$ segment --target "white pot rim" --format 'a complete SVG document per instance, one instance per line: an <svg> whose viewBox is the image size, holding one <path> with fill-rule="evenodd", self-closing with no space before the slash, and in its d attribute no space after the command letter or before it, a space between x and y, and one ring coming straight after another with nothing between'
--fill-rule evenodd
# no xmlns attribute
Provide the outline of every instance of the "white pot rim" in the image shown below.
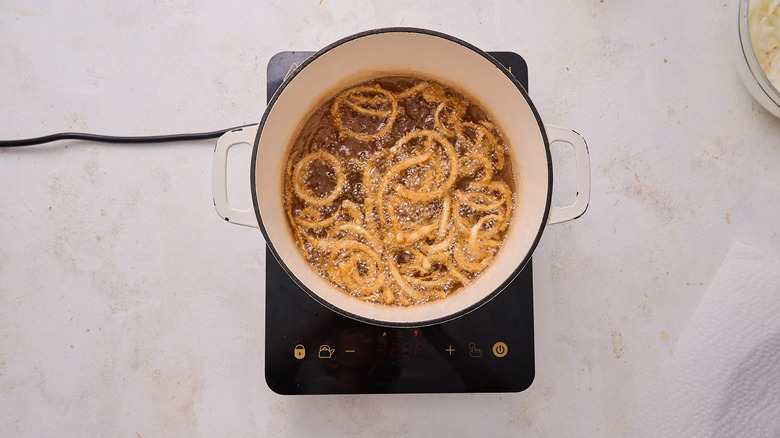
<svg viewBox="0 0 780 438"><path fill-rule="evenodd" d="M371 324L392 327L418 327L436 324L457 318L482 306L504 290L527 264L540 240L550 213L552 197L552 163L547 132L539 114L523 86L510 72L487 53L472 45L455 37L439 32L419 28L393 27L370 30L355 34L336 41L313 54L285 79L269 101L258 127L253 147L251 167L251 186L254 209L259 227L271 252L291 279L314 299L327 308L345 316ZM306 73L308 67L333 51L351 43L370 36L411 34L427 38L435 38L467 49L490 67L495 67L505 84L510 84L515 95L506 98L522 100L522 106L527 108L529 117L534 118L526 123L535 125L538 143L535 147L544 149L536 152L539 156L539 163L543 162L544 169L539 169L540 180L539 187L539 200L534 219L524 232L530 235L525 237L523 248L512 248L512 253L503 247L493 264L503 258L506 268L492 280L489 290L474 294L474 298L466 300L451 309L433 305L426 308L427 304L402 308L380 305L364 309L347 301L360 301L340 291L344 301L336 295L325 295L319 287L311 285L317 280L305 279L308 275L299 268L290 253L283 254L280 245L286 245L276 228L279 216L267 210L258 186L258 166L284 166L284 162L277 164L274 160L266 161L261 146L266 132L275 121L274 111L288 89L294 86L299 76ZM472 283L480 285L481 276ZM442 301L452 300L457 293ZM511 260L513 253L518 253L516 259ZM517 204L515 215L522 206Z"/></svg>

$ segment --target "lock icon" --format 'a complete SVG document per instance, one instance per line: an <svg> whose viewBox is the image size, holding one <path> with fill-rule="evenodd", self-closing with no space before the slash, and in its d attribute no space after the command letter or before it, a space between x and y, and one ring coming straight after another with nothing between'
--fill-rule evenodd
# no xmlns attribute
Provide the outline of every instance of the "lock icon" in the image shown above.
<svg viewBox="0 0 780 438"><path fill-rule="evenodd" d="M294 357L299 360L304 358L306 353L305 348L302 344L297 344L294 348Z"/></svg>

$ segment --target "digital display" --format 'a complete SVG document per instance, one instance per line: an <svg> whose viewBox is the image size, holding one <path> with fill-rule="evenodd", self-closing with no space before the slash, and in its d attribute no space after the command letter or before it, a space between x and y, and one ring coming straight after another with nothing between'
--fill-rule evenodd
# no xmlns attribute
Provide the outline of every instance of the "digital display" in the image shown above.
<svg viewBox="0 0 780 438"><path fill-rule="evenodd" d="M390 341L377 344L376 354L382 357L393 358L404 358L415 357L422 353L424 349L422 342L404 341Z"/></svg>

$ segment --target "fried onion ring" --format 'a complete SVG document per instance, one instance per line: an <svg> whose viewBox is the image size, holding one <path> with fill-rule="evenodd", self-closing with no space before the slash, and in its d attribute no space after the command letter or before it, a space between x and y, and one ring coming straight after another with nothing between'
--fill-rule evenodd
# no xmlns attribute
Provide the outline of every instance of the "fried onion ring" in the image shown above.
<svg viewBox="0 0 780 438"><path fill-rule="evenodd" d="M390 92L380 87L364 86L358 86L345 91L336 98L331 107L331 116L334 124L339 130L340 134L355 138L362 141L370 141L389 134L398 115L398 103L396 97ZM366 116L385 119L380 129L373 133L357 132L344 126L341 107L346 106L359 114ZM388 104L390 108L382 108Z"/></svg>
<svg viewBox="0 0 780 438"><path fill-rule="evenodd" d="M294 167L292 185L296 195L307 203L320 206L332 204L341 193L345 182L345 176L343 168L339 160L331 154L325 151L320 150L309 154L303 157ZM336 181L335 186L329 195L321 198L314 195L311 190L305 187L306 171L314 160L320 160L326 162L332 166L336 174Z"/></svg>

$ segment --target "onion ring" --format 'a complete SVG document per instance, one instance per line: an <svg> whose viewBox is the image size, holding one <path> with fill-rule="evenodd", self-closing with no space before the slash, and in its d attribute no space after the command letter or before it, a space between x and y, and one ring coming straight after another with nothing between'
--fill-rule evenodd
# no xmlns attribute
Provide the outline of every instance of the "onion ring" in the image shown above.
<svg viewBox="0 0 780 438"><path fill-rule="evenodd" d="M309 154L305 156L294 166L293 175L293 189L298 197L308 203L316 205L331 205L341 193L345 182L345 177L342 165L336 157L325 151L320 150ZM335 186L329 195L322 198L316 196L308 189L304 187L304 172L314 160L320 160L326 162L332 166L336 173L336 182Z"/></svg>
<svg viewBox="0 0 780 438"><path fill-rule="evenodd" d="M335 100L331 108L331 116L334 124L339 130L341 134L363 141L369 141L387 135L391 130L398 115L398 103L396 97L390 92L379 87L363 86L359 86L347 90L340 94ZM340 109L342 105L346 105L361 114L374 117L384 117L385 121L381 128L376 133L364 133L354 131L345 127L342 118ZM361 93L369 94L374 93L385 97L390 106L389 110L380 110L369 108L360 105L376 105L380 102L366 97L359 97Z"/></svg>

